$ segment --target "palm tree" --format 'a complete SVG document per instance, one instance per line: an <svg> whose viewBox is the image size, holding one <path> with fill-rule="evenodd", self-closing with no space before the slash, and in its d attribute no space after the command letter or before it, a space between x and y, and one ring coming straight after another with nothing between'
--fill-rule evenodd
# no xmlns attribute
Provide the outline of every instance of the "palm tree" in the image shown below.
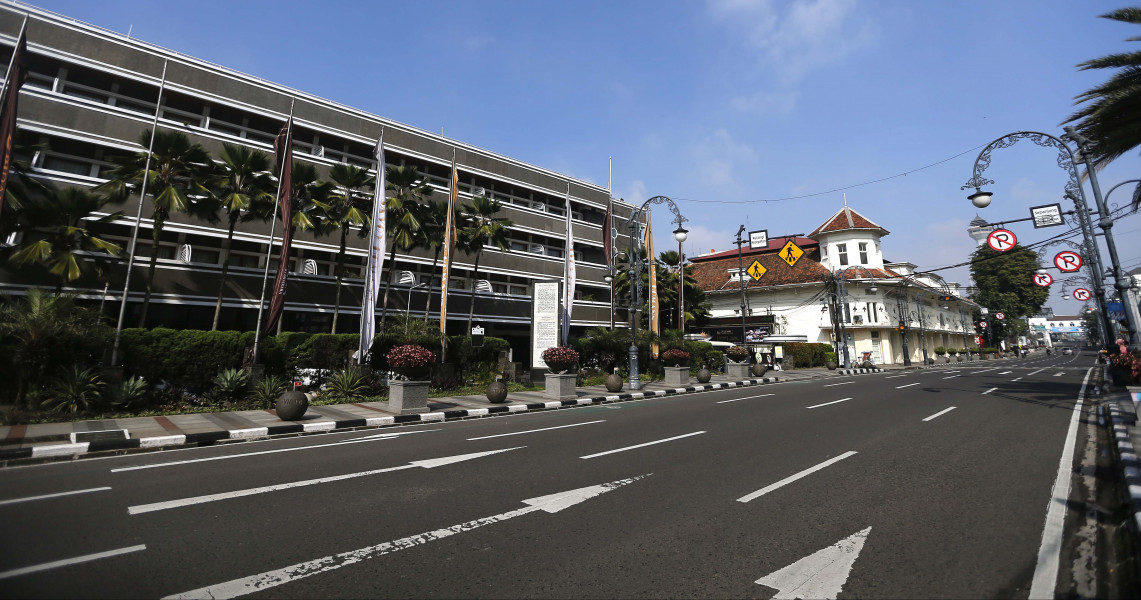
<svg viewBox="0 0 1141 600"><path fill-rule="evenodd" d="M482 195L473 198L471 204L464 205L463 210L465 222L459 236L465 251L474 253L475 257L470 294L468 323L466 331L470 331L474 313L475 291L480 259L485 245L490 244L502 251L508 251L507 228L514 224L510 219L494 217L501 209L501 204L498 200Z"/></svg>
<svg viewBox="0 0 1141 600"><path fill-rule="evenodd" d="M1075 104L1087 104L1067 119L1064 123L1075 123L1078 130L1093 142L1092 152L1095 166L1099 168L1141 145L1141 51L1113 54L1078 64L1080 70L1120 68L1108 81L1077 96ZM1133 24L1141 24L1141 7L1118 9L1100 17ZM1126 41L1141 41L1141 37L1131 37Z"/></svg>
<svg viewBox="0 0 1141 600"><path fill-rule="evenodd" d="M349 164L339 163L331 168L329 174L335 189L329 198L328 208L324 212L324 219L329 229L340 229L340 242L335 272L336 280L335 305L332 322L331 333L336 333L341 294L341 286L343 281L347 234L351 228L369 223L369 217L363 209L369 198L361 192L367 187L373 184L375 180L366 170Z"/></svg>
<svg viewBox="0 0 1141 600"><path fill-rule="evenodd" d="M685 267L685 276L683 287L685 318L686 323L699 324L708 318L708 308L704 292L698 284L694 276L694 265L688 263ZM677 299L678 277L677 267L680 254L672 249L659 253L659 262L669 267L667 277L659 279L659 293L666 289L672 306L673 314L672 323L677 323ZM668 296L662 295L663 301Z"/></svg>
<svg viewBox="0 0 1141 600"><path fill-rule="evenodd" d="M382 315L381 322L383 326L387 313L388 298L395 274L395 255L398 246L406 251L415 248L421 241L425 217L430 201L432 190L427 181L412 165L386 168L386 188L394 194L386 198L386 218L388 234L392 237L393 244L389 251L388 276L382 303Z"/></svg>
<svg viewBox="0 0 1141 600"><path fill-rule="evenodd" d="M205 187L215 166L208 153L199 143L191 142L186 134L176 131L158 130L154 136L154 143L147 180L147 192L151 196L153 207L152 243L143 304L140 312L139 327L144 326L152 290L162 229L173 211L193 213L198 209L214 207L205 202L196 207L200 198L209 198L209 190ZM113 202L123 202L132 194L140 190L149 153L143 151L133 155L121 156L112 159L114 166L108 171L109 181L95 189L107 194ZM151 130L145 130L140 134L139 143L146 148L151 142Z"/></svg>
<svg viewBox="0 0 1141 600"><path fill-rule="evenodd" d="M251 210L255 204L274 200L272 192L274 183L268 172L271 165L270 157L264 152L246 147L224 143L222 153L218 156L222 162L218 172L218 178L214 183L213 193L226 211L228 218L228 235L222 258L222 269L212 329L217 330L228 276L230 251L236 225L241 218L249 216Z"/></svg>
<svg viewBox="0 0 1141 600"><path fill-rule="evenodd" d="M88 189L69 187L61 190L52 185L45 185L41 194L25 198L21 211L21 222L16 229L26 232L27 239L14 249L8 260L17 265L40 264L59 279L56 290L58 296L65 282L73 281L84 274L94 273L103 278L108 265L106 259L121 254L123 250L119 245L101 238L86 228L84 218L93 212L100 210L108 203L109 199ZM116 220L121 214L116 213L93 220L98 223Z"/></svg>
<svg viewBox="0 0 1141 600"><path fill-rule="evenodd" d="M427 324L429 317L431 283L435 280L435 275L444 242L444 231L446 226L447 208L447 202L432 202L425 207L424 218L422 225L419 246L434 250L434 256L431 270L429 271L428 292L425 296L423 321Z"/></svg>

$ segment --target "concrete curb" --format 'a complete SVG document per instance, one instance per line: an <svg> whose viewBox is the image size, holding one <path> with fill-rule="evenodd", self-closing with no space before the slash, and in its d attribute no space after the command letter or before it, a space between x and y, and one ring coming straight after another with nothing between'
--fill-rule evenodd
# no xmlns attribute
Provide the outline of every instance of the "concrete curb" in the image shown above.
<svg viewBox="0 0 1141 600"><path fill-rule="evenodd" d="M310 424L293 423L255 428L213 431L189 434L128 439L104 440L77 443L57 444L7 449L0 449L0 464L6 467L11 460L15 463L73 459L96 453L124 453L139 449L148 450L176 449L182 447L210 445L218 442L245 441L288 435L298 435L364 428L378 428L410 424L437 422L575 407L589 405L629 401L707 391L776 383L781 381L776 377L764 377L732 382L704 384L661 390L643 391L609 395L511 405L497 405L486 408L449 410L445 411L343 420Z"/></svg>
<svg viewBox="0 0 1141 600"><path fill-rule="evenodd" d="M884 369L878 368L867 369L865 368L855 368L851 369L838 369L837 373L845 375L851 375L873 373L877 373L884 372Z"/></svg>
<svg viewBox="0 0 1141 600"><path fill-rule="evenodd" d="M1125 483L1125 490L1132 513L1131 521L1134 534L1141 532L1141 462L1131 442L1127 426L1136 424L1136 416L1121 409L1118 404L1118 393L1108 399L1110 421L1112 425L1118 455ZM1131 402L1126 393L1125 400Z"/></svg>

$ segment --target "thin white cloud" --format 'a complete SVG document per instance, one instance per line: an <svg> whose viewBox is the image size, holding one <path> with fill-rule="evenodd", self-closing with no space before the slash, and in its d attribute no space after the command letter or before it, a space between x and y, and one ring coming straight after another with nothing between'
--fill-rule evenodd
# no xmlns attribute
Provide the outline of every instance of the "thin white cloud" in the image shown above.
<svg viewBox="0 0 1141 600"><path fill-rule="evenodd" d="M752 94L737 96L730 100L730 105L737 110L757 115L782 117L790 115L795 109L799 94L795 92L777 92L759 91Z"/></svg>
<svg viewBox="0 0 1141 600"><path fill-rule="evenodd" d="M743 43L759 52L758 61L786 83L798 81L811 71L821 67L843 63L850 55L874 43L879 35L879 29L874 20L860 13L855 0L800 0L790 4L764 0L708 0L709 14L741 37Z"/></svg>
<svg viewBox="0 0 1141 600"><path fill-rule="evenodd" d="M718 128L692 146L690 153L695 173L709 190L726 194L735 194L740 192L743 186L738 177L739 172L754 169L758 161L757 152L749 144L736 140L726 128Z"/></svg>

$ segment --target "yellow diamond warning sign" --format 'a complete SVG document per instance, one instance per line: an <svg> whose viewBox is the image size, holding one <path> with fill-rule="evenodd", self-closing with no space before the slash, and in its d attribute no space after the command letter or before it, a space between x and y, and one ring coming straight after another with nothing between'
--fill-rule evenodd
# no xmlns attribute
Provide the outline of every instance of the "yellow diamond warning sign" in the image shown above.
<svg viewBox="0 0 1141 600"><path fill-rule="evenodd" d="M795 265L799 259L803 256L804 251L791 241L790 239L783 247L779 253L779 255L790 267Z"/></svg>
<svg viewBox="0 0 1141 600"><path fill-rule="evenodd" d="M760 280L763 275L767 272L767 269L757 261L755 260L746 271L754 280Z"/></svg>

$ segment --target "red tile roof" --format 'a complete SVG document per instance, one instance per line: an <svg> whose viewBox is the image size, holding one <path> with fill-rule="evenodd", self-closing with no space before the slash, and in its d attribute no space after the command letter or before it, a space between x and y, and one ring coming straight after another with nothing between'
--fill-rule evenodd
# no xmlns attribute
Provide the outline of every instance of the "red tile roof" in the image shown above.
<svg viewBox="0 0 1141 600"><path fill-rule="evenodd" d="M749 256L742 263L746 271L755 259L767 270L759 281L754 281L751 277L746 279L746 289L758 289L775 286L826 282L831 276L829 270L820 264L818 247L805 248L805 254L792 268L774 252ZM695 261L694 276L699 286L707 292L725 289L730 290L739 289L740 284L736 281L731 281L731 276L739 268L735 250L731 256L723 256L719 259L699 262ZM873 269L858 267L846 271L843 275L844 279L887 278L901 277L896 273L887 269Z"/></svg>
<svg viewBox="0 0 1141 600"><path fill-rule="evenodd" d="M742 247L742 256L747 257L754 257L759 254L780 251L790 238L807 253L810 247L814 248L819 245L816 240L800 236L792 237L778 237L770 238L767 248L750 249L747 245ZM737 248L696 257L686 257L690 262L697 263L705 261L716 260L728 257L737 258ZM746 266L752 262L753 258L749 258L746 262Z"/></svg>
<svg viewBox="0 0 1141 600"><path fill-rule="evenodd" d="M888 231L845 205L839 211L808 235L809 238L817 238L820 234L848 230L874 230L879 231L881 235L889 235Z"/></svg>

